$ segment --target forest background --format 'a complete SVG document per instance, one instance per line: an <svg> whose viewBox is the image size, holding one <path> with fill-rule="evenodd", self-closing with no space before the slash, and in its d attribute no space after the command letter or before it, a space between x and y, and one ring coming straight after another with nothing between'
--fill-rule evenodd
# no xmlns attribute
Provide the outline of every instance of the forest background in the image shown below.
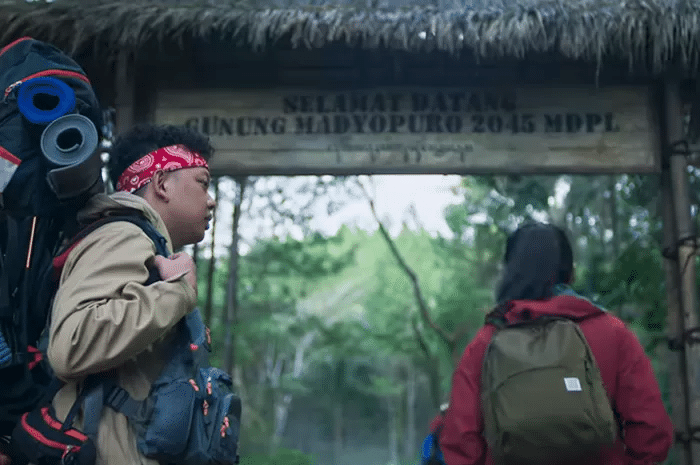
<svg viewBox="0 0 700 465"><path fill-rule="evenodd" d="M214 335L214 361L232 373L244 406L241 439L242 465L351 465L418 464L419 447L440 404L448 400L452 371L464 348L480 326L493 303L493 290L499 276L506 235L520 224L535 219L566 227L575 250L575 289L624 320L635 331L651 359L669 412L668 352L664 339L666 311L662 251L662 229L657 176L650 175L559 176L453 176L446 184L457 200L436 213L445 220L440 231L423 224L411 208L397 224L398 216L377 214L375 186L371 177L298 177L222 178L214 180L211 190L218 202L216 220L204 241L192 250L198 265L200 306ZM343 225L332 232L312 220L321 210L328 219L350 202L365 202L373 228ZM691 185L696 187L699 173L690 171ZM698 198L692 198L693 217L697 212ZM672 453L666 464L677 463Z"/></svg>

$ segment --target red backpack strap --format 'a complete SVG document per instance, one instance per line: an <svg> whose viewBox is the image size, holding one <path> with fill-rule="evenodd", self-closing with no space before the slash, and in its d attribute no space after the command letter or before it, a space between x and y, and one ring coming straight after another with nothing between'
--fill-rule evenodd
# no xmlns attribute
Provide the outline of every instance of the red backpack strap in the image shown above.
<svg viewBox="0 0 700 465"><path fill-rule="evenodd" d="M137 209L124 212L120 212L120 215L115 215L105 216L87 225L76 234L70 241L53 259L53 276L54 280L58 281L64 266L70 253L80 242L83 239L92 232L104 225L113 222L126 220L137 216L142 217L143 215Z"/></svg>

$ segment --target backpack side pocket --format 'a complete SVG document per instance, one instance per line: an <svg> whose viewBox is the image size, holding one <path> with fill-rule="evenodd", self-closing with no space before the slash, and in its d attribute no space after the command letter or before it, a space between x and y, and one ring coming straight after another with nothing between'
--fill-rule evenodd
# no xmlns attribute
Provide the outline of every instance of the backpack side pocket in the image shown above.
<svg viewBox="0 0 700 465"><path fill-rule="evenodd" d="M138 449L144 456L160 460L168 460L181 454L186 449L192 425L192 413L196 407L196 392L192 385L185 380L180 379L170 383L154 386L150 396L152 403L152 410L149 416L149 423L145 426L144 434L140 435L138 443Z"/></svg>

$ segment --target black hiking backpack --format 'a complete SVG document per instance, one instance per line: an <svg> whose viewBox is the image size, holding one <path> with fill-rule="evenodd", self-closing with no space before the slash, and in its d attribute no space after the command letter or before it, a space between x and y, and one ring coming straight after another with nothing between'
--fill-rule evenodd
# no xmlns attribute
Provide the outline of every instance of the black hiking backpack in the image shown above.
<svg viewBox="0 0 700 465"><path fill-rule="evenodd" d="M81 176L88 174L96 181L94 167L100 156L93 157L102 125L102 111L90 82L85 73L75 61L54 46L24 36L0 50L0 135L0 187L4 211L23 216L52 216L64 209L61 197L79 196L54 191L59 180L55 173L65 173L87 183ZM92 172L88 173L84 165L67 173L67 169L88 161L82 158L89 159ZM93 124L92 129L85 118Z"/></svg>
<svg viewBox="0 0 700 465"><path fill-rule="evenodd" d="M99 142L102 125L102 111L89 81L81 67L67 55L51 45L26 37L0 48L0 439L9 436L20 416L34 407L44 394L51 376L40 350L40 339L45 326L55 290L51 284L52 260L64 239L72 237L77 230L76 213L91 195L103 190Z"/></svg>

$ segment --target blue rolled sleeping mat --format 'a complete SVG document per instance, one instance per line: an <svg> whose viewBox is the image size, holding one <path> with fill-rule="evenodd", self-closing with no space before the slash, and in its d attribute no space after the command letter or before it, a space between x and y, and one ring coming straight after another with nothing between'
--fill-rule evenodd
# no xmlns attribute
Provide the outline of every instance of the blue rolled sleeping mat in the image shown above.
<svg viewBox="0 0 700 465"><path fill-rule="evenodd" d="M68 84L59 79L51 77L37 77L24 82L20 87L18 94L18 108L26 120L34 124L44 126L65 115L74 111L76 103L75 92Z"/></svg>

